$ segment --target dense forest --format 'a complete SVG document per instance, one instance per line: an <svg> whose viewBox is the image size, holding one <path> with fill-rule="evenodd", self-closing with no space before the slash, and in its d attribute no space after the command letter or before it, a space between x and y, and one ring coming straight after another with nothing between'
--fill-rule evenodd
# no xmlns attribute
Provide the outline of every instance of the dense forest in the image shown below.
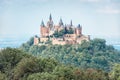
<svg viewBox="0 0 120 80"><path fill-rule="evenodd" d="M79 67L83 69L92 68L106 71L107 72L111 71L112 66L116 63L120 64L120 51L118 51L111 45L106 45L106 41L103 39L96 39L98 38L88 41L90 42L84 41L83 40L82 44L72 45L44 45L40 46L36 45L33 45L33 38L31 38L28 42L23 44L20 48L20 49L26 51L24 52L28 52L35 56L42 56L44 58L53 58L59 62L65 64L65 65L69 65Z"/></svg>
<svg viewBox="0 0 120 80"><path fill-rule="evenodd" d="M37 57L24 52L18 49L12 48L7 48L1 51L0 52L0 80L120 80L120 64L115 64L110 72L106 72L102 70L92 69L94 68L81 69L81 68L70 65L65 65L52 58L47 58Z"/></svg>
<svg viewBox="0 0 120 80"><path fill-rule="evenodd" d="M82 44L72 45L54 45L48 44L50 45L43 45L41 46L37 45L33 45L33 38L30 39L30 40L23 44L22 44L20 48L7 48L0 51L0 80L120 80L120 51L117 51L114 47L110 45L106 45L106 41L103 39L94 39L88 42L84 41L83 40Z"/></svg>

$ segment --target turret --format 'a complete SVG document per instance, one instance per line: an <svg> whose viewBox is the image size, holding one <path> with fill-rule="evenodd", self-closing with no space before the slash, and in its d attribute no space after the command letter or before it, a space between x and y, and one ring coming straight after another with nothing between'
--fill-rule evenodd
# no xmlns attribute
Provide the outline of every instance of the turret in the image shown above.
<svg viewBox="0 0 120 80"><path fill-rule="evenodd" d="M43 20L42 21L40 26L42 27L45 27Z"/></svg>
<svg viewBox="0 0 120 80"><path fill-rule="evenodd" d="M60 17L59 26L62 26L63 24L63 22L61 18Z"/></svg>
<svg viewBox="0 0 120 80"><path fill-rule="evenodd" d="M53 27L53 23L51 14L50 13L49 20L47 23L48 28L51 30Z"/></svg>
<svg viewBox="0 0 120 80"><path fill-rule="evenodd" d="M81 26L82 25L78 24L77 28L81 28Z"/></svg>
<svg viewBox="0 0 120 80"><path fill-rule="evenodd" d="M72 21L71 19L70 24L70 26L73 26Z"/></svg>
<svg viewBox="0 0 120 80"><path fill-rule="evenodd" d="M78 24L77 28L75 30L75 34L78 36L82 35L82 28L80 24Z"/></svg>
<svg viewBox="0 0 120 80"><path fill-rule="evenodd" d="M50 13L49 20L50 21L52 21L52 17Z"/></svg>
<svg viewBox="0 0 120 80"><path fill-rule="evenodd" d="M39 43L39 38L36 34L34 37L34 45L38 45Z"/></svg>

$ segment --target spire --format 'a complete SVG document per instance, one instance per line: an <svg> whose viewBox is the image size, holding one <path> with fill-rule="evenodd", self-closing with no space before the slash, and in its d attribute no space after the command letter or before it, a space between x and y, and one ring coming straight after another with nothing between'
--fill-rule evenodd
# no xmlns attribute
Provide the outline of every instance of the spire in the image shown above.
<svg viewBox="0 0 120 80"><path fill-rule="evenodd" d="M45 27L43 20L41 22L41 27Z"/></svg>
<svg viewBox="0 0 120 80"><path fill-rule="evenodd" d="M71 19L70 24L70 26L73 26L72 21Z"/></svg>
<svg viewBox="0 0 120 80"><path fill-rule="evenodd" d="M63 22L61 18L60 17L59 25L62 26L63 24Z"/></svg>
<svg viewBox="0 0 120 80"><path fill-rule="evenodd" d="M80 24L78 24L77 28L81 28Z"/></svg>
<svg viewBox="0 0 120 80"><path fill-rule="evenodd" d="M49 19L51 22L52 18L51 13L50 14Z"/></svg>

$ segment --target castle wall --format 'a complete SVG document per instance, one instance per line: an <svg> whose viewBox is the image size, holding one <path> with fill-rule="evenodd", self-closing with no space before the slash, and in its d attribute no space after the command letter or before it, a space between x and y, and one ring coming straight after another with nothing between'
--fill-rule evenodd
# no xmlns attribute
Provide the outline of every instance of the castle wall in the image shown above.
<svg viewBox="0 0 120 80"><path fill-rule="evenodd" d="M40 42L47 42L48 40L49 39L45 37L41 37L40 40Z"/></svg>
<svg viewBox="0 0 120 80"><path fill-rule="evenodd" d="M41 27L40 31L41 29L41 37L44 37L49 36L49 29L46 27Z"/></svg>
<svg viewBox="0 0 120 80"><path fill-rule="evenodd" d="M66 34L65 36L64 34L64 39L69 41L74 40L76 40L76 34Z"/></svg>
<svg viewBox="0 0 120 80"><path fill-rule="evenodd" d="M38 45L39 43L39 38L38 37L34 37L34 45Z"/></svg>
<svg viewBox="0 0 120 80"><path fill-rule="evenodd" d="M56 44L61 45L65 45L66 43L66 42L62 40L64 39L52 39L52 44L55 45Z"/></svg>
<svg viewBox="0 0 120 80"><path fill-rule="evenodd" d="M83 36L85 35L81 36L79 39L78 37L76 41L78 44L82 44L81 43L83 40L88 41L90 40L89 36Z"/></svg>
<svg viewBox="0 0 120 80"><path fill-rule="evenodd" d="M76 28L74 33L78 36L82 35L82 29L80 28Z"/></svg>

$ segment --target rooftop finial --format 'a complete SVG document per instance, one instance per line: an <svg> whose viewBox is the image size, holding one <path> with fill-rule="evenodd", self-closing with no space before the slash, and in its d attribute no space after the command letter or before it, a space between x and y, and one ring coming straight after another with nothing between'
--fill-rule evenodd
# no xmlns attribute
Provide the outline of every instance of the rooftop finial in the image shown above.
<svg viewBox="0 0 120 80"><path fill-rule="evenodd" d="M63 22L61 18L60 17L59 25L62 26L63 24Z"/></svg>
<svg viewBox="0 0 120 80"><path fill-rule="evenodd" d="M70 24L70 26L73 26L72 21L71 19Z"/></svg>
<svg viewBox="0 0 120 80"><path fill-rule="evenodd" d="M49 19L51 22L52 18L51 13L50 14Z"/></svg>

